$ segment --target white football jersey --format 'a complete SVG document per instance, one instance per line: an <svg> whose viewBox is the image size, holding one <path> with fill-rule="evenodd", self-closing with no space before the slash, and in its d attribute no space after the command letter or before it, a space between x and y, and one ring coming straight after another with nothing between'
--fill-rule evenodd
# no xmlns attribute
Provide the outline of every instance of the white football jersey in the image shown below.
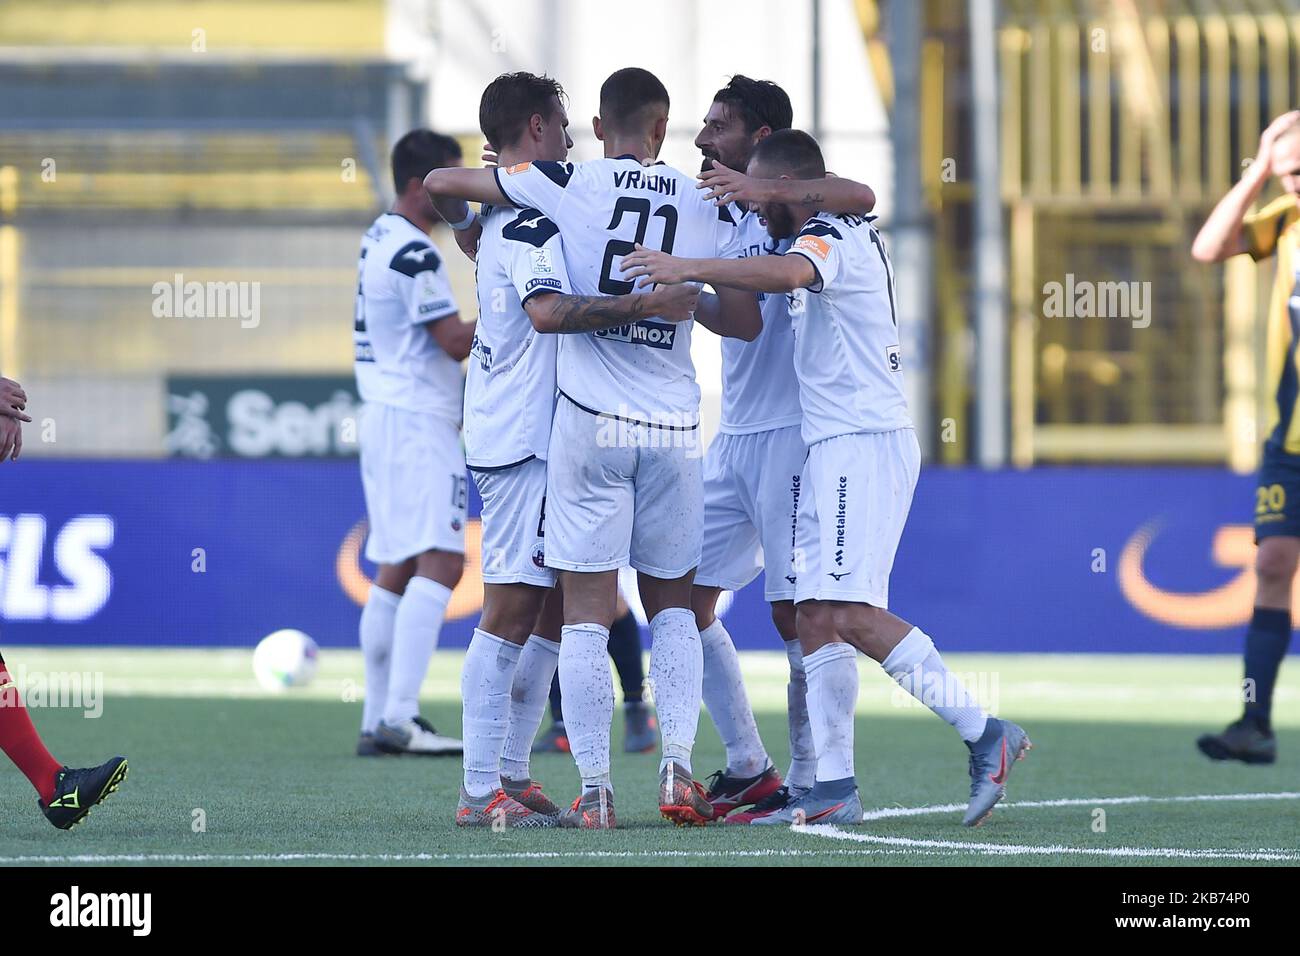
<svg viewBox="0 0 1300 956"><path fill-rule="evenodd" d="M537 210L494 206L485 212L476 266L479 317L466 379L464 418L464 438L468 465L482 469L507 467L532 458L546 459L556 391L557 335L541 334L534 329L523 305L530 297L543 292L568 293L569 287L558 226Z"/></svg>
<svg viewBox="0 0 1300 956"><path fill-rule="evenodd" d="M639 294L636 281L622 278L621 263L636 243L689 258L731 257L738 251L739 232L731 211L704 199L693 176L661 163L644 167L631 155L579 163L533 162L496 170L497 184L515 206L538 208L560 227L573 293L587 296ZM699 394L690 348L692 322L668 323L652 318L595 333L563 335L558 349L558 391L585 408L654 424L688 427L698 424Z"/></svg>
<svg viewBox="0 0 1300 956"><path fill-rule="evenodd" d="M892 269L881 238L872 224L874 217L820 214L806 221L787 254L805 256L818 274L813 286L790 293L788 298L795 339L795 364L803 413L802 435L808 445L843 434L880 432L912 427L904 396Z"/></svg>
<svg viewBox="0 0 1300 956"><path fill-rule="evenodd" d="M786 295L779 293L760 293L758 297L764 325L757 338L750 342L729 338L722 338L722 367L723 383L720 431L729 434L748 434L799 424L802 418L798 384L794 366L794 339ZM749 212L739 219L741 235L739 257L785 254L792 240L776 240L769 236L763 219L756 212Z"/></svg>
<svg viewBox="0 0 1300 956"><path fill-rule="evenodd" d="M418 412L437 414L453 422L460 422L463 386L460 364L442 351L426 326L433 321L458 314L442 259L427 235L404 216L389 212L378 217L362 238L354 319L355 370L359 394L365 402L376 402Z"/></svg>

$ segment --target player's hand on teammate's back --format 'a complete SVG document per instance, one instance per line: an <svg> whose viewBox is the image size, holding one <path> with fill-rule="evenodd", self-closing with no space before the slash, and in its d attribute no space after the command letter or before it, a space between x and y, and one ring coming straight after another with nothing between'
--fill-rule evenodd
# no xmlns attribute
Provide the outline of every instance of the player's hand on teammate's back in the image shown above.
<svg viewBox="0 0 1300 956"><path fill-rule="evenodd" d="M668 322L677 323L693 319L701 289L695 284L685 283L674 285L665 285L649 294L654 298L654 314Z"/></svg>
<svg viewBox="0 0 1300 956"><path fill-rule="evenodd" d="M9 417L0 417L0 463L11 459L16 461L19 457L22 446L21 423L18 419Z"/></svg>
<svg viewBox="0 0 1300 956"><path fill-rule="evenodd" d="M22 387L17 382L0 376L0 415L23 422L28 422L32 421L31 417L25 414L27 397Z"/></svg>
<svg viewBox="0 0 1300 956"><path fill-rule="evenodd" d="M745 206L749 204L765 201L761 188L761 181L713 160L711 168L700 173L697 189L707 189L706 199L715 201L719 207L735 202Z"/></svg>
<svg viewBox="0 0 1300 956"><path fill-rule="evenodd" d="M1293 110L1281 115L1272 121L1266 129L1261 133L1258 152L1254 164L1263 164L1263 170L1268 173L1272 173L1271 151L1273 144L1281 133L1300 121L1300 110Z"/></svg>
<svg viewBox="0 0 1300 956"><path fill-rule="evenodd" d="M636 244L633 252L623 256L621 269L625 278L632 279L641 278L640 287L645 287L656 284L665 285L676 285L689 281L689 276L686 260Z"/></svg>

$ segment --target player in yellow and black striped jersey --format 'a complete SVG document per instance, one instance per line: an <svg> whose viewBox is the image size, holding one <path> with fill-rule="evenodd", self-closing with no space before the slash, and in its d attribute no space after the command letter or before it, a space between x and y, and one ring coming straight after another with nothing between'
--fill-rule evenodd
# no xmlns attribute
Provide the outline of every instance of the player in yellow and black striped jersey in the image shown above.
<svg viewBox="0 0 1300 956"><path fill-rule="evenodd" d="M1297 362L1300 339L1300 123L1300 111L1292 111L1274 120L1261 136L1257 157L1240 180L1216 206L1194 241L1192 254L1200 262L1220 262L1237 254L1247 254L1257 261L1275 257L1276 269L1268 316L1266 358L1272 398L1255 499L1257 589L1254 610L1245 645L1244 715L1219 734L1201 736L1197 746L1213 760L1235 759L1250 763L1273 763L1277 752L1270 720L1273 688L1291 637L1291 592L1300 552L1300 367ZM1284 194L1253 215L1247 212L1271 177L1276 177Z"/></svg>

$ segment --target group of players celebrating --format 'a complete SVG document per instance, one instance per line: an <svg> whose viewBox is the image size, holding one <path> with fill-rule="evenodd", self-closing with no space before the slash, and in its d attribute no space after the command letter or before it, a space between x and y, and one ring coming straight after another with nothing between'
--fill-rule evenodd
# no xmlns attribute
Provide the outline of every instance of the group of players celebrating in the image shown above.
<svg viewBox="0 0 1300 956"><path fill-rule="evenodd" d="M920 452L904 396L891 263L870 215L876 197L868 186L827 174L817 141L792 127L791 101L777 84L736 75L714 98L695 143L705 158L699 179L657 160L668 124L669 94L653 73L628 67L605 80L593 126L605 157L573 165L564 91L553 78L525 73L502 74L482 94L479 121L495 162L471 170L429 130L410 133L393 152L398 203L372 226L363 246L355 339L359 388L368 407L361 431L362 469L371 524L368 554L382 566L361 624L369 688L390 702L382 717L368 703L361 749L438 747L410 692L397 710L387 686L412 585L420 585L437 625L460 570L466 463L482 497L483 612L462 672L464 777L454 822L460 826L612 828L617 825L609 756L613 695L607 652L621 567L633 567L652 638L649 672L661 737L658 805L678 825L862 822L852 754L860 650L955 729L970 749L969 826L987 819L1030 741L1020 726L988 715L947 670L929 635L887 611L889 575L918 477ZM789 658L790 769L783 779L761 742L730 635L715 610L721 593L748 585L766 565L765 595ZM557 668L568 742L582 780L580 794L562 811L530 776L529 755ZM721 433L704 456L698 443L700 397L689 347L694 321L724 337ZM456 313L444 267L425 234L437 215L452 224L459 247L476 259L477 325L442 321ZM727 766L701 785L690 763L702 699L726 744ZM454 445L454 365L469 358L463 405L464 460ZM376 627L380 604L397 623Z"/></svg>
<svg viewBox="0 0 1300 956"><path fill-rule="evenodd" d="M554 79L520 72L497 77L482 94L479 121L494 153L492 169L464 170L457 141L423 129L406 134L392 152L397 201L369 228L362 245L354 331L357 383L366 407L360 432L362 474L370 525L366 554L379 568L360 622L367 688L358 753L464 753L464 777L454 822L460 826L613 828L616 824L609 754L613 699L607 650L623 674L632 751L653 747L653 723L639 695L639 648L618 591L618 569L633 567L653 638L650 670L661 735L659 810L676 824L861 822L852 751L860 650L955 729L970 749L969 827L987 819L1030 741L1019 726L986 714L947 670L929 635L888 611L888 580L919 472L919 450L904 399L891 263L870 216L876 197L867 186L828 175L816 140L792 128L790 98L774 83L736 76L715 95L695 142L705 158L699 180L657 160L668 122L669 94L648 71L622 69L603 83L594 130L605 158L571 165L564 91ZM1300 111L1279 116L1261 135L1258 159L1211 213L1192 250L1198 260L1278 256L1268 360L1277 392L1257 495L1258 592L1245 652L1248 694L1242 719L1197 743L1210 758L1272 764L1277 752L1270 719L1274 684L1291 635L1291 588L1300 558L1300 433L1294 352L1294 254L1300 231ZM716 610L721 591L748 585L766 565L765 594L789 661L790 767L783 779L764 749L746 694L734 645ZM464 742L441 735L419 715L418 693L464 560L468 464L482 497L483 607L462 671ZM62 765L46 749L0 656L0 749L32 783L42 813L61 830L78 823L128 775L124 756L81 770ZM723 402L720 432L701 463L690 335L694 320L723 337ZM558 722L542 740L572 749L582 781L581 793L563 812L531 777L528 759L549 697ZM479 320L460 323L444 264L428 237L440 216L454 227L458 246L477 261ZM20 457L28 397L21 384L0 377L0 463ZM694 779L691 762L701 699L719 730L728 761L705 788ZM1284 195L1255 215L1247 211L1273 174ZM564 711L551 689L558 668ZM470 358L463 398L460 363Z"/></svg>

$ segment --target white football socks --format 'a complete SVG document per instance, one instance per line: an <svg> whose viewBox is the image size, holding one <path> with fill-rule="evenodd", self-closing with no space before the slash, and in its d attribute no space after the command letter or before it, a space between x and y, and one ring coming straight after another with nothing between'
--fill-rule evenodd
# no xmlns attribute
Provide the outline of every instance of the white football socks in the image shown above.
<svg viewBox="0 0 1300 956"><path fill-rule="evenodd" d="M970 695L966 688L947 668L930 638L918 628L914 627L881 663L882 668L906 691L955 728L965 742L977 741L983 733L988 715Z"/></svg>
<svg viewBox="0 0 1300 956"><path fill-rule="evenodd" d="M361 729L362 734L373 734L382 715L388 693L390 658L394 634L394 619L401 596L372 584L360 617L359 636L364 662L365 688Z"/></svg>
<svg viewBox="0 0 1300 956"><path fill-rule="evenodd" d="M834 781L854 777L854 717L859 684L855 649L846 643L828 643L803 659L807 676L807 700L811 730L817 756L816 781Z"/></svg>
<svg viewBox="0 0 1300 956"><path fill-rule="evenodd" d="M693 612L686 608L671 607L661 610L650 622L652 642L649 676L654 685L654 701L660 725L662 742L661 773L669 761L688 773L692 772L690 761L697 730L702 694L703 656L699 632L696 628ZM566 723L568 718L567 691L565 697Z"/></svg>
<svg viewBox="0 0 1300 956"><path fill-rule="evenodd" d="M547 707L551 684L559 662L560 644L533 634L523 646L515 672L510 695L508 730L502 755L501 774L512 780L530 779L530 754L534 739Z"/></svg>
<svg viewBox="0 0 1300 956"><path fill-rule="evenodd" d="M699 633L702 649L703 669L702 692L703 699L726 749L726 769L729 775L746 778L761 774L771 762L763 746L747 696L734 643L719 617Z"/></svg>
<svg viewBox="0 0 1300 956"><path fill-rule="evenodd" d="M808 685L800 643L796 640L784 642L790 668L790 678L787 688L789 734L791 761L784 783L793 791L810 789L815 781L816 757L809 717L807 698Z"/></svg>
<svg viewBox="0 0 1300 956"><path fill-rule="evenodd" d="M570 746L585 789L610 787L610 731L614 702L613 686L607 652L609 631L595 622L563 626L558 663L559 677L563 699L565 726Z"/></svg>
<svg viewBox="0 0 1300 956"><path fill-rule="evenodd" d="M425 577L413 576L409 582L396 609L390 667L389 688L383 716L384 722L393 727L419 714L418 696L437 642L451 593L444 585Z"/></svg>
<svg viewBox="0 0 1300 956"><path fill-rule="evenodd" d="M473 797L483 797L499 789L502 752L506 737L511 701L511 688L523 647L476 628L465 657L461 678L464 741L463 760L465 790Z"/></svg>

